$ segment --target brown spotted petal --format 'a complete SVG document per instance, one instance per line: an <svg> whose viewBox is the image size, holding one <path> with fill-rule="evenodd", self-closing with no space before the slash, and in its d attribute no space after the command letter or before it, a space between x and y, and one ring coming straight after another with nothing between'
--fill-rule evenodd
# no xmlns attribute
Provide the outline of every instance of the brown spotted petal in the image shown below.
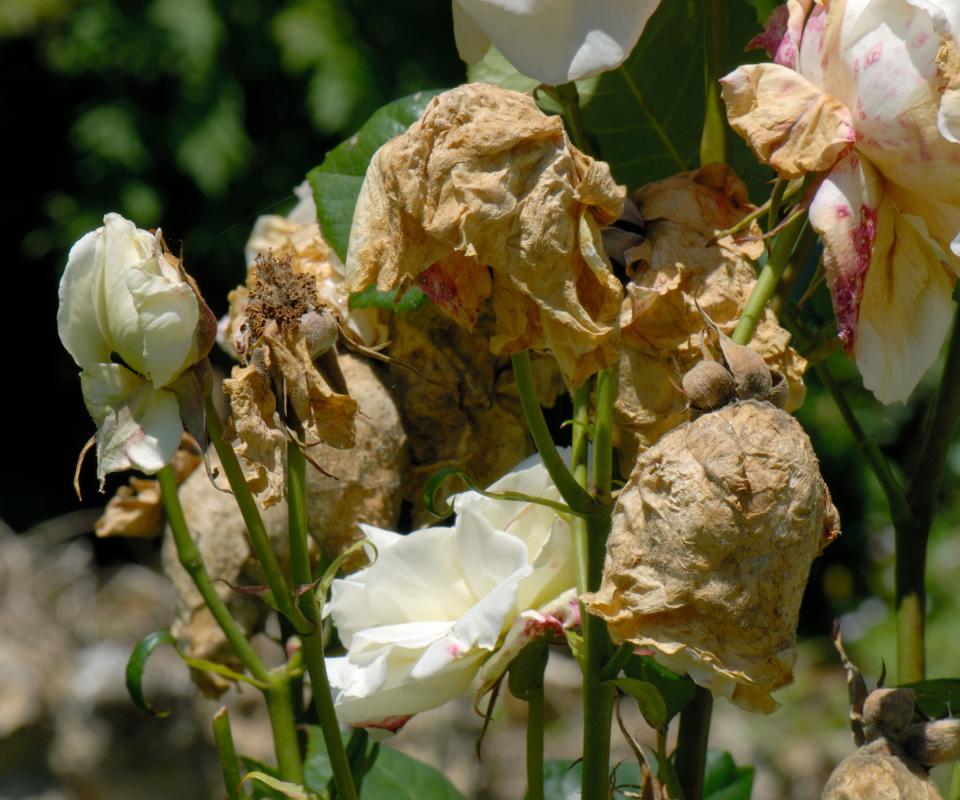
<svg viewBox="0 0 960 800"><path fill-rule="evenodd" d="M842 103L790 68L776 64L743 65L721 80L722 91L731 128L746 139L760 160L771 165L783 178L794 178L828 169L852 147L857 137L849 109Z"/></svg>
<svg viewBox="0 0 960 800"><path fill-rule="evenodd" d="M655 650L657 659L675 671L686 672L699 684L749 710L769 713L777 707L769 693L791 681L796 652L795 637L799 608L812 560L838 532L838 521L808 437L793 417L766 402L747 401L731 404L670 431L640 457L615 507L600 590L582 596L590 612L606 620L613 640Z"/></svg>
<svg viewBox="0 0 960 800"><path fill-rule="evenodd" d="M483 84L469 84L435 97L420 121L382 147L372 159L357 203L346 268L350 289L359 290L376 283L380 289L405 288L417 282L445 312L467 327L476 319L479 302L491 294L489 267L498 326L490 345L495 353L512 353L528 347L552 351L569 381L577 383L615 360L616 321L621 297L620 285L610 270L601 244L600 229L620 216L625 191L614 183L607 165L584 156L569 143L559 117L544 115L529 96Z"/></svg>

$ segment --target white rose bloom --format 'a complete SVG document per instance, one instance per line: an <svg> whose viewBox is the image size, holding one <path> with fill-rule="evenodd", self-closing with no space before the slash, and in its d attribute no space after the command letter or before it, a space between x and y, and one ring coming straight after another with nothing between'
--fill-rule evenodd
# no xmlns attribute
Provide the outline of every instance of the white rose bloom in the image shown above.
<svg viewBox="0 0 960 800"><path fill-rule="evenodd" d="M659 0L453 0L454 31L459 54L469 64L479 62L492 43L520 73L550 85L557 85L589 77L617 67L628 58L649 19L659 4Z"/></svg>
<svg viewBox="0 0 960 800"><path fill-rule="evenodd" d="M515 623L528 629L528 636L558 629L574 618L568 611L575 598L566 594L558 623L530 626L529 610L543 609L542 617L557 610L556 600L576 584L572 532L568 521L550 508L531 503L488 499L472 491L455 497L456 522L453 527L424 529L405 535L362 525L366 536L377 546L378 558L372 566L333 583L330 611L348 655L326 660L339 721L355 726L399 729L413 714L441 705L466 691L486 659L507 639L516 650L522 649L523 632L510 630ZM530 458L490 487L490 491L514 491L559 501L560 497L538 457Z"/></svg>
<svg viewBox="0 0 960 800"><path fill-rule="evenodd" d="M98 477L133 467L151 475L170 462L180 442L182 429L177 398L167 387L204 354L197 334L201 310L196 292L164 254L159 236L140 229L116 213L104 216L104 226L83 236L71 249L59 288L58 328L61 341L81 369L81 385L86 406L97 425Z"/></svg>

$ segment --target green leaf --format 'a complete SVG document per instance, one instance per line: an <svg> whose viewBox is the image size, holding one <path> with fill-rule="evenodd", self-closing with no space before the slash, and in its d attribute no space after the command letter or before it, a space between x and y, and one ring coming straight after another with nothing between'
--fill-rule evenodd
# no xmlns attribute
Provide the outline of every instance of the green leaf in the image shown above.
<svg viewBox="0 0 960 800"><path fill-rule="evenodd" d="M463 800L463 796L445 776L433 768L395 750L382 746L376 763L364 780L360 796L362 800L423 800L427 797L431 800Z"/></svg>
<svg viewBox="0 0 960 800"><path fill-rule="evenodd" d="M308 794L302 787L297 784L281 780L263 772L255 771L247 773L243 778L243 782L250 781L268 787L281 796L290 800L311 800L315 795Z"/></svg>
<svg viewBox="0 0 960 800"><path fill-rule="evenodd" d="M636 700L642 714L649 725L655 729L659 729L669 721L666 702L657 687L649 682L628 677L613 680L617 686Z"/></svg>
<svg viewBox="0 0 960 800"><path fill-rule="evenodd" d="M376 150L390 139L400 134L421 117L429 102L440 90L418 92L390 103L377 110L354 135L328 153L321 164L309 172L307 176L316 202L319 223L324 237L341 259L345 260L355 206L367 167Z"/></svg>
<svg viewBox="0 0 960 800"><path fill-rule="evenodd" d="M711 750L708 754L704 778L704 800L749 800L752 789L754 771L752 767L737 767L732 757L728 752Z"/></svg>
<svg viewBox="0 0 960 800"><path fill-rule="evenodd" d="M760 24L764 24L772 11L778 4L780 0L746 0L747 3L755 9L757 19Z"/></svg>
<svg viewBox="0 0 960 800"><path fill-rule="evenodd" d="M350 309L358 309L371 308L390 311L397 313L405 313L417 310L427 301L427 295L416 287L409 288L400 299L396 299L397 290L383 291L379 290L373 285L361 291L353 293L349 296L348 303Z"/></svg>
<svg viewBox="0 0 960 800"><path fill-rule="evenodd" d="M544 793L546 800L573 800L580 797L581 785L582 763L561 759L546 761L544 765ZM613 779L614 788L613 800L626 800L636 797L641 783L641 775L639 765L634 761L626 761L616 766ZM524 794L524 800L529 800L529 794Z"/></svg>
<svg viewBox="0 0 960 800"><path fill-rule="evenodd" d="M549 654L547 647L548 641L546 637L542 637L533 641L521 650L509 666L508 687L513 696L522 700L529 700L531 692L542 689L544 674Z"/></svg>
<svg viewBox="0 0 960 800"><path fill-rule="evenodd" d="M239 759L245 771L265 774L280 781L279 772L273 767L251 757L240 755ZM285 796L279 792L262 783L256 782L251 786L252 800L285 800Z"/></svg>
<svg viewBox="0 0 960 800"><path fill-rule="evenodd" d="M960 714L960 679L931 679L913 683L903 684L900 688L912 688L916 693L916 705L928 716L935 719Z"/></svg>
<svg viewBox="0 0 960 800"><path fill-rule="evenodd" d="M585 673L587 668L584 651L583 639L581 635L572 629L565 629L564 634L572 654L580 667L581 671Z"/></svg>
<svg viewBox="0 0 960 800"><path fill-rule="evenodd" d="M624 668L624 672L627 677L653 684L666 704L666 721L670 720L684 708L694 696L695 686L692 680L685 676L680 676L656 663L654 659L648 656L639 656L635 655L629 660Z"/></svg>
<svg viewBox="0 0 960 800"><path fill-rule="evenodd" d="M169 710L157 710L147 701L143 693L142 682L146 664L150 656L159 645L166 644L175 645L175 641L168 629L147 634L134 648L127 663L126 672L126 686L129 694L135 705L154 716L165 717L169 715Z"/></svg>
<svg viewBox="0 0 960 800"><path fill-rule="evenodd" d="M306 787L312 791L319 792L324 791L333 776L333 773L321 727L314 725L305 725L307 737L306 756L304 762L304 778ZM340 732L345 746L350 738L350 733Z"/></svg>

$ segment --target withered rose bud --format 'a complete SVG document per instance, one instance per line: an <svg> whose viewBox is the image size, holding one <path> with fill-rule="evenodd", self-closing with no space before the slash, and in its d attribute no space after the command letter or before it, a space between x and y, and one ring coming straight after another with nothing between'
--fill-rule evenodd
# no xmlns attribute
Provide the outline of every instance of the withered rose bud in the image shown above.
<svg viewBox="0 0 960 800"><path fill-rule="evenodd" d="M943 800L935 784L921 766L906 755L898 745L886 739L881 738L862 747L846 759L834 770L821 796L821 800L930 800Z"/></svg>
<svg viewBox="0 0 960 800"><path fill-rule="evenodd" d="M601 589L583 597L590 611L606 620L613 640L655 650L658 661L748 710L770 713L778 706L769 693L791 681L796 654L795 638L799 607L813 559L838 532L838 520L808 437L793 417L769 403L752 400L730 404L668 432L641 456L615 506Z"/></svg>
<svg viewBox="0 0 960 800"><path fill-rule="evenodd" d="M444 313L466 328L472 328L488 298L496 311L496 328L489 345L495 354L507 354L530 348L551 351L568 381L577 384L616 359L617 316L623 292L604 255L600 229L620 217L625 191L614 183L607 164L592 160L570 144L560 117L544 115L530 96L484 84L468 84L434 97L421 120L379 149L370 163L356 207L346 265L349 287L356 291L375 284L382 290L419 286Z"/></svg>

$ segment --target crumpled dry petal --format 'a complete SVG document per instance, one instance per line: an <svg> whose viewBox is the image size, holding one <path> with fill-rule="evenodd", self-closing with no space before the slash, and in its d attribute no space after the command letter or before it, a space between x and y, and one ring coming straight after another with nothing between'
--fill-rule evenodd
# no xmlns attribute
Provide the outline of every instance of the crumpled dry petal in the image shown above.
<svg viewBox="0 0 960 800"><path fill-rule="evenodd" d="M113 537L146 538L158 537L163 533L165 521L160 490L158 481L134 476L129 479L128 485L120 486L113 497L109 500L103 514L95 523L95 534L101 538ZM181 485L201 463L201 458L192 451L180 448L174 456L171 463L177 485Z"/></svg>
<svg viewBox="0 0 960 800"><path fill-rule="evenodd" d="M614 183L606 164L589 159L570 144L559 117L544 115L529 96L483 84L469 84L441 94L433 100L421 120L379 149L372 159L356 207L346 268L350 289L359 290L376 283L381 290L410 287L427 270L444 279L438 284L428 279L420 284L446 313L468 326L492 278L493 303L497 310L497 330L490 344L495 353L510 353L529 347L551 350L569 382L577 383L615 360L616 324L622 289L606 263L599 229L619 217L625 191Z"/></svg>
<svg viewBox="0 0 960 800"><path fill-rule="evenodd" d="M790 681L796 656L795 635L800 604L812 560L838 532L839 524L809 439L794 418L766 402L745 401L723 407L671 431L641 456L615 506L601 589L583 597L588 609L606 620L613 639L652 648L663 665L689 674L695 681L746 709L768 713L777 707L769 693Z"/></svg>
<svg viewBox="0 0 960 800"><path fill-rule="evenodd" d="M728 229L751 210L744 185L727 166L711 165L642 187L634 197L646 224L648 241L626 253L631 275L621 313L621 353L615 411L624 469L630 471L637 451L656 442L662 434L689 418L688 403L680 388L680 377L701 359L700 336L706 325L699 307L725 334L733 331L757 278L749 259L759 257L763 243L749 238L760 233L755 225L745 230L741 241L727 236L711 242L722 231ZM790 334L780 327L773 312L767 309L749 346L760 353L770 367L784 375L788 382L787 411L799 408L805 396L803 377L807 362L789 346Z"/></svg>
<svg viewBox="0 0 960 800"><path fill-rule="evenodd" d="M849 109L842 103L790 68L776 64L759 64L740 67L721 81L730 126L746 139L760 160L771 165L783 178L797 178L807 173L828 170L856 142L856 134Z"/></svg>

